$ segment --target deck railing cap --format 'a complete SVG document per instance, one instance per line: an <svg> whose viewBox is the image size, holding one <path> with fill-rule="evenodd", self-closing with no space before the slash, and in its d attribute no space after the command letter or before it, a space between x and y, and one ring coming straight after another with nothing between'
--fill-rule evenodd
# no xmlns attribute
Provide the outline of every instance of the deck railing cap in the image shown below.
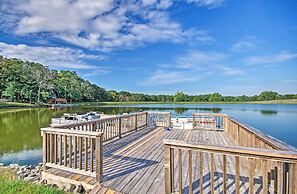
<svg viewBox="0 0 297 194"><path fill-rule="evenodd" d="M197 116L195 115L199 116L197 115L206 116L230 116L228 114L222 113L193 113L191 114Z"/></svg>
<svg viewBox="0 0 297 194"><path fill-rule="evenodd" d="M271 146L276 149L282 150L295 151L296 153L297 149L296 148L284 142L283 142L276 138L268 135L257 129L248 125L249 124L243 123L232 117L228 115L227 118L234 122L241 127L245 129L251 133L255 135L263 141L270 145Z"/></svg>
<svg viewBox="0 0 297 194"><path fill-rule="evenodd" d="M125 115L117 115L105 118L101 118L89 121L83 121L76 123L64 124L52 126L54 128L67 128L81 126L91 124L106 122L106 121L113 120L121 118L125 118L137 115L145 114L149 112L143 111L145 112L138 112Z"/></svg>
<svg viewBox="0 0 297 194"><path fill-rule="evenodd" d="M214 144L195 144L183 141L177 140L171 140L167 139L163 140L163 142L165 146L166 145L176 147L181 147L187 149L196 149L205 150L205 152L209 152L226 154L237 155L241 155L245 157L269 157L276 160L282 159L287 160L294 160L294 162L297 162L297 152L293 151L288 151L265 149L247 147L235 146L214 145Z"/></svg>
<svg viewBox="0 0 297 194"><path fill-rule="evenodd" d="M171 112L167 112L155 111L148 111L148 113L155 114L171 114Z"/></svg>
<svg viewBox="0 0 297 194"><path fill-rule="evenodd" d="M40 129L41 131L42 132L54 134L75 135L84 136L99 137L104 133L102 132L89 131L73 130L69 129L57 128L47 127L49 128L42 128Z"/></svg>

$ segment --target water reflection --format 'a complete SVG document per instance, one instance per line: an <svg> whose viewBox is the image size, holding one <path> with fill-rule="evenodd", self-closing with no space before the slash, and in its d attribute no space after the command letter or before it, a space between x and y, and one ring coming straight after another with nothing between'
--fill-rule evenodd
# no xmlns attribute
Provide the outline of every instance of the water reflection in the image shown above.
<svg viewBox="0 0 297 194"><path fill-rule="evenodd" d="M17 163L21 165L34 165L40 163L42 158L42 149L35 149L33 150L23 150L19 152L15 153L6 153L1 156L0 157L0 161L6 165L12 164L13 163Z"/></svg>
<svg viewBox="0 0 297 194"><path fill-rule="evenodd" d="M278 112L274 110L260 110L260 113L263 115L276 115Z"/></svg>

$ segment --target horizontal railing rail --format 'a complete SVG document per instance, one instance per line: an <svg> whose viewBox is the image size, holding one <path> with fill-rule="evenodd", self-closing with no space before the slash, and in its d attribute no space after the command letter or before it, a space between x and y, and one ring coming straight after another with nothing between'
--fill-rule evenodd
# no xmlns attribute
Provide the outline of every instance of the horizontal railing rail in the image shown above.
<svg viewBox="0 0 297 194"><path fill-rule="evenodd" d="M250 194L256 192L267 193L297 193L297 152L291 151L285 151L243 147L235 146L227 146L204 144L195 144L174 140L164 140L164 154L165 184L165 194L174 192L183 193L187 191L189 193L198 192L213 193L221 184L223 193L232 193L230 192L241 193L247 190ZM196 168L193 168L193 163L199 164ZM233 180L232 184L226 182L230 179ZM206 187L206 182L208 183Z"/></svg>
<svg viewBox="0 0 297 194"><path fill-rule="evenodd" d="M103 137L103 132L83 131L77 131L68 129L54 128L42 128L41 131L43 139L43 161L44 171L48 168L53 168L88 176L94 177L97 182L101 182L102 180L103 153L102 147Z"/></svg>
<svg viewBox="0 0 297 194"><path fill-rule="evenodd" d="M193 113L192 116L192 123L193 129L197 129L214 130L222 130L225 128L224 125L224 119L226 116L225 114L213 113Z"/></svg>
<svg viewBox="0 0 297 194"><path fill-rule="evenodd" d="M233 140L235 144L246 147L250 147L268 149L284 150L288 150L297 151L297 149L284 143L277 139L267 135L256 129L238 121L226 114L216 113L192 113L192 121L193 129L208 130L219 130L223 131Z"/></svg>
<svg viewBox="0 0 297 194"><path fill-rule="evenodd" d="M58 125L52 126L55 128L65 128L73 130L86 131L92 131L103 132L103 141L106 141L111 140L117 137L121 138L124 134L135 131L146 126L147 126L148 113L146 112L138 112L140 113L135 113L124 115L116 116L100 119L89 121L85 121L78 123L77 123Z"/></svg>
<svg viewBox="0 0 297 194"><path fill-rule="evenodd" d="M224 120L225 124L224 130L231 139L237 144L241 146L250 147L269 149L284 150L290 150L297 151L296 149L280 141L265 134L254 128L240 122L231 117L226 115Z"/></svg>

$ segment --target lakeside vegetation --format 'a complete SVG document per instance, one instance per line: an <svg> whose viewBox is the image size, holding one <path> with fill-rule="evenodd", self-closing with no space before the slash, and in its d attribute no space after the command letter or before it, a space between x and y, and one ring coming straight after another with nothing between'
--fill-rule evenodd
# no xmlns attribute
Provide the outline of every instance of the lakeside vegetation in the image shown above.
<svg viewBox="0 0 297 194"><path fill-rule="evenodd" d="M274 103L295 104L297 99L297 94L282 94L272 91L263 91L258 95L248 96L244 95L240 96L224 96L218 93L194 95L189 95L182 92L178 92L173 95L151 95L139 93L134 93L123 91L118 92L112 90L108 91L105 89L79 77L76 72L72 71L59 70L53 70L41 64L15 59L10 59L0 56L0 99L6 99L0 103L0 107L12 107L29 106L34 103L38 105L45 104L52 98L65 98L70 103L82 103L91 104L88 102L92 102L106 104L118 102L123 103L258 103L267 104Z"/></svg>
<svg viewBox="0 0 297 194"><path fill-rule="evenodd" d="M297 104L297 99L289 99L287 100L277 100L263 101L259 101L237 102L157 102L159 101L153 102L136 102L138 101L132 102L88 102L76 103L73 105L88 106L93 106L98 105L96 106L116 105L124 105L143 104Z"/></svg>
<svg viewBox="0 0 297 194"><path fill-rule="evenodd" d="M15 170L14 170L10 168L6 168L0 167L0 193L13 194L17 193L24 194L30 193L31 194L60 194L65 193L61 190L53 187L37 184L21 180L17 178Z"/></svg>
<svg viewBox="0 0 297 194"><path fill-rule="evenodd" d="M16 102L0 102L0 108L3 107L37 107L35 106L37 105L28 103Z"/></svg>

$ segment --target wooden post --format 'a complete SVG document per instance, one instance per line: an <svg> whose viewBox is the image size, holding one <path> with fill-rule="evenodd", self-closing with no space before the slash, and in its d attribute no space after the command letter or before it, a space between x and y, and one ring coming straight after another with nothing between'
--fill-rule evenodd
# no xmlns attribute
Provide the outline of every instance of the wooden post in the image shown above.
<svg viewBox="0 0 297 194"><path fill-rule="evenodd" d="M182 160L182 149L178 149L178 189L180 194L184 193L183 192L183 186L182 179L183 175L182 168L183 167Z"/></svg>
<svg viewBox="0 0 297 194"><path fill-rule="evenodd" d="M169 114L168 123L168 127L171 127L171 111Z"/></svg>
<svg viewBox="0 0 297 194"><path fill-rule="evenodd" d="M193 172L192 167L193 169L192 160L192 150L189 150L189 194L193 194Z"/></svg>
<svg viewBox="0 0 297 194"><path fill-rule="evenodd" d="M228 134L228 120L227 116L222 117L224 118L223 121L223 126L224 132L225 130Z"/></svg>
<svg viewBox="0 0 297 194"><path fill-rule="evenodd" d="M192 120L193 118L192 123L192 129L195 129L195 114L192 114Z"/></svg>
<svg viewBox="0 0 297 194"><path fill-rule="evenodd" d="M149 126L150 122L149 124L150 116L148 112L147 111L146 120L147 126Z"/></svg>
<svg viewBox="0 0 297 194"><path fill-rule="evenodd" d="M86 136L84 139L85 144L84 142L84 153L85 151L84 158L84 170L87 171L88 169L88 139Z"/></svg>
<svg viewBox="0 0 297 194"><path fill-rule="evenodd" d="M137 131L137 114L135 114L135 131Z"/></svg>
<svg viewBox="0 0 297 194"><path fill-rule="evenodd" d="M240 184L240 179L239 175L240 177L239 162L239 156L235 156L235 186L236 194L240 194L240 186L239 188Z"/></svg>
<svg viewBox="0 0 297 194"><path fill-rule="evenodd" d="M172 192L172 185L173 183L171 181L171 167L172 169L171 165L170 148L168 145L164 145L164 168L165 178L164 176L165 180L164 179L165 183L165 194L171 194Z"/></svg>
<svg viewBox="0 0 297 194"><path fill-rule="evenodd" d="M283 168L283 193L288 193L289 191L289 179L288 181L289 177L288 175L289 173L288 174L289 168L289 164L285 162L283 165L284 165Z"/></svg>
<svg viewBox="0 0 297 194"><path fill-rule="evenodd" d="M204 184L203 177L203 153L201 152L199 152L199 184L200 194L203 194L203 182Z"/></svg>
<svg viewBox="0 0 297 194"><path fill-rule="evenodd" d="M250 167L249 172L249 192L250 194L254 194L254 182L255 166L255 159L251 158L249 158Z"/></svg>
<svg viewBox="0 0 297 194"><path fill-rule="evenodd" d="M64 135L64 148L63 146L64 152L64 165L66 168L67 164L67 137L68 136Z"/></svg>
<svg viewBox="0 0 297 194"><path fill-rule="evenodd" d="M267 161L266 159L262 159L261 163L262 165L261 164L262 168L262 172L263 182L262 180L263 184L262 182L263 186L263 193L267 193L268 191L268 180L267 173L268 175L267 168Z"/></svg>
<svg viewBox="0 0 297 194"><path fill-rule="evenodd" d="M96 137L96 149L95 147L96 151L95 155L96 159L95 157L96 163L96 180L98 183L102 182L103 168L103 148L102 139L102 135L100 135Z"/></svg>
<svg viewBox="0 0 297 194"><path fill-rule="evenodd" d="M211 194L214 194L214 154L212 153L210 153L210 184Z"/></svg>
<svg viewBox="0 0 297 194"><path fill-rule="evenodd" d="M71 168L72 168L72 136L69 136L69 147L68 145L69 151L69 160L68 167Z"/></svg>
<svg viewBox="0 0 297 194"><path fill-rule="evenodd" d="M48 160L51 164L53 161L53 157L52 159L53 153L53 142L52 144L53 140L52 142L53 138L53 134L49 134L49 140L48 138L49 142L49 159Z"/></svg>
<svg viewBox="0 0 297 194"><path fill-rule="evenodd" d="M122 127L121 116L119 119L119 138L123 137L122 136L122 129L121 125Z"/></svg>
<svg viewBox="0 0 297 194"><path fill-rule="evenodd" d="M223 172L223 194L226 194L227 192L227 174L226 163L227 163L226 159L226 155L223 155L223 162L222 166Z"/></svg>
<svg viewBox="0 0 297 194"><path fill-rule="evenodd" d="M46 158L47 154L47 149L46 144L47 146L46 132L43 131L42 135L43 137L43 170L46 170L47 156Z"/></svg>
<svg viewBox="0 0 297 194"><path fill-rule="evenodd" d="M296 184L297 178L296 172L297 174L296 167L296 163L291 163L289 169L289 181L290 179L289 188L289 193L296 194L297 192L297 188Z"/></svg>
<svg viewBox="0 0 297 194"><path fill-rule="evenodd" d="M171 192L173 192L175 188L174 187L174 166L175 168L174 163L174 148L170 148L170 176L171 180L170 178L171 186Z"/></svg>

